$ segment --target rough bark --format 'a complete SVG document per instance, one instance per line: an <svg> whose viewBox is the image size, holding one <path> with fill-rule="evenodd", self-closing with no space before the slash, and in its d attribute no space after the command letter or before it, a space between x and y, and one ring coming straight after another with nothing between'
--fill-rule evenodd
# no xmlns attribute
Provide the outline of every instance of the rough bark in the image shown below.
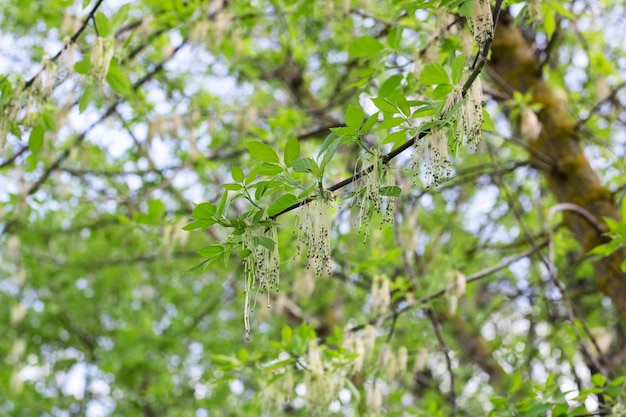
<svg viewBox="0 0 626 417"><path fill-rule="evenodd" d="M504 18L496 31L492 48L492 56L488 66L497 74L496 78L503 88L532 93L533 102L542 106L538 116L543 127L539 138L529 144L538 152L548 157L552 162L553 168L545 173L547 183L558 201L564 203L572 203L584 208L595 216L603 224L603 217L619 219L619 212L610 191L603 185L584 154L580 136L575 124L568 116L565 104L542 78L540 64L518 28ZM626 252L621 251L594 263L595 271L599 288L609 296L622 320L626 323L626 274L622 273L620 267ZM564 215L564 224L570 229L586 252L606 240L596 227L578 213L567 211Z"/></svg>

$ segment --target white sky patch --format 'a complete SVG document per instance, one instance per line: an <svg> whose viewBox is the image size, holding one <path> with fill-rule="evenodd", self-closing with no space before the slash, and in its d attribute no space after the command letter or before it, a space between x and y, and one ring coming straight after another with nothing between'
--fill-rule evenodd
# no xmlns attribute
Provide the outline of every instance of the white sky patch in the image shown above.
<svg viewBox="0 0 626 417"><path fill-rule="evenodd" d="M71 367L69 371L65 375L58 378L64 394L67 395L72 395L78 399L82 399L84 396L86 385L85 383L87 374L87 366L83 363L77 363Z"/></svg>
<svg viewBox="0 0 626 417"><path fill-rule="evenodd" d="M475 234L479 232L482 224L487 216L491 211L498 200L499 192L498 187L492 185L483 188L471 201L467 206L463 214L464 216L464 223L467 230Z"/></svg>
<svg viewBox="0 0 626 417"><path fill-rule="evenodd" d="M242 382L240 380L236 379L231 381L230 380L229 386L231 390L234 394L239 395L243 394L244 390L244 386Z"/></svg>
<svg viewBox="0 0 626 417"><path fill-rule="evenodd" d="M117 130L113 130L103 125L98 125L91 131L90 136L91 141L106 150L109 155L114 158L121 158L125 152L134 145L133 142L128 133L121 129Z"/></svg>

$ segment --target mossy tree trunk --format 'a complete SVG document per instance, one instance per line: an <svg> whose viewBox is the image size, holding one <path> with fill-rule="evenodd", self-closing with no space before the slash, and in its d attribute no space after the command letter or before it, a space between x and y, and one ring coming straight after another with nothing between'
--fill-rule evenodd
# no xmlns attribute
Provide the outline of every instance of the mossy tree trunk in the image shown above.
<svg viewBox="0 0 626 417"><path fill-rule="evenodd" d="M547 158L552 162L552 168L544 172L548 184L556 199L562 203L571 203L588 210L602 225L604 217L619 219L618 210L611 193L601 182L584 153L580 135L566 109L566 104L556 96L550 87L542 78L540 63L518 28L512 25L510 20L504 19L497 29L495 34L489 66L497 75L497 79L503 89L532 93L532 102L542 105L537 117L543 126L540 136L529 145L537 152ZM611 256L601 259L594 264L598 285L611 299L622 320L626 323L626 275L619 269L626 251L618 251ZM593 223L577 212L564 212L564 223L572 232L582 247L586 251L607 240Z"/></svg>

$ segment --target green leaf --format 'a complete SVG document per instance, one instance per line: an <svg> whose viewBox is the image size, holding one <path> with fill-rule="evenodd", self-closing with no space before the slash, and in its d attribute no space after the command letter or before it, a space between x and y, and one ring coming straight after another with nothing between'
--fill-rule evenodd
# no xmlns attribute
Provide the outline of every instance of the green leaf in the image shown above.
<svg viewBox="0 0 626 417"><path fill-rule="evenodd" d="M520 371L516 372L512 375L511 380L510 386L508 391L509 395L516 393L520 389L522 381L522 376Z"/></svg>
<svg viewBox="0 0 626 417"><path fill-rule="evenodd" d="M83 92L83 93L78 101L79 109L79 114L82 114L87 107L91 102L94 96L94 89L90 86L86 86Z"/></svg>
<svg viewBox="0 0 626 417"><path fill-rule="evenodd" d="M355 129L357 129L362 125L364 118L364 112L362 108L357 106L349 105L346 113L345 120L346 125Z"/></svg>
<svg viewBox="0 0 626 417"><path fill-rule="evenodd" d="M281 173L284 171L283 167L277 164L266 163L262 163L258 168L257 171L259 175L276 175Z"/></svg>
<svg viewBox="0 0 626 417"><path fill-rule="evenodd" d="M591 376L591 381L594 386L600 387L604 387L604 386L606 383L606 378L604 375L600 374L595 374Z"/></svg>
<svg viewBox="0 0 626 417"><path fill-rule="evenodd" d="M400 130L389 135L381 142L381 145L389 143L394 143L398 141L400 141L404 142L406 139L406 133L404 130Z"/></svg>
<svg viewBox="0 0 626 417"><path fill-rule="evenodd" d="M371 100L377 108L384 112L396 113L398 112L398 108L394 105L390 103L387 99L382 98L378 97L380 98L371 98Z"/></svg>
<svg viewBox="0 0 626 417"><path fill-rule="evenodd" d="M273 149L269 146L261 142L257 141L249 141L245 143L251 156L255 159L260 161L274 163L279 163L279 159L277 155Z"/></svg>
<svg viewBox="0 0 626 417"><path fill-rule="evenodd" d="M398 89L401 83L404 78L404 76L400 74L395 74L386 79L381 85L378 92L378 98L387 98L393 95Z"/></svg>
<svg viewBox="0 0 626 417"><path fill-rule="evenodd" d="M483 107L482 111L483 117L483 121L481 127L482 130L489 131L495 131L496 129L495 124L493 120L490 115L484 107Z"/></svg>
<svg viewBox="0 0 626 417"><path fill-rule="evenodd" d="M534 417L545 416L547 411L552 408L552 404L547 402L538 402L531 405L528 409L523 412L518 414L519 417Z"/></svg>
<svg viewBox="0 0 626 417"><path fill-rule="evenodd" d="M108 36L111 30L111 23L105 14L100 11L98 11L95 16L95 22L96 26L99 36L104 38Z"/></svg>
<svg viewBox="0 0 626 417"><path fill-rule="evenodd" d="M182 228L183 230L188 231L199 229L205 229L211 226L216 223L215 219L203 219L201 220L195 220L186 225Z"/></svg>
<svg viewBox="0 0 626 417"><path fill-rule="evenodd" d="M205 260L201 262L188 269L186 272L192 272L204 267L208 265L209 264L209 260Z"/></svg>
<svg viewBox="0 0 626 417"><path fill-rule="evenodd" d="M271 365L264 367L263 370L267 372L271 372L271 371L283 368L296 362L296 358L291 357L286 359L275 362L272 362ZM277 375L281 375L283 374L279 374Z"/></svg>
<svg viewBox="0 0 626 417"><path fill-rule="evenodd" d="M220 255L224 252L224 247L221 245L211 245L197 251L198 254L209 259L214 258Z"/></svg>
<svg viewBox="0 0 626 417"><path fill-rule="evenodd" d="M220 200L220 202L216 212L217 216L222 217L224 216L227 207L228 199L228 191L225 191Z"/></svg>
<svg viewBox="0 0 626 417"><path fill-rule="evenodd" d="M399 26L392 28L387 36L387 42L390 48L396 51L398 51L400 47L400 43L402 39L402 37L403 27Z"/></svg>
<svg viewBox="0 0 626 417"><path fill-rule="evenodd" d="M396 127L404 123L405 120L401 117L391 117L393 118L386 119L382 122L380 123L379 127L382 129L387 129L391 128Z"/></svg>
<svg viewBox="0 0 626 417"><path fill-rule="evenodd" d="M204 219L213 219L215 214L217 210L216 206L210 203L205 202L195 206L192 212L192 217L197 220Z"/></svg>
<svg viewBox="0 0 626 417"><path fill-rule="evenodd" d="M165 213L165 206L162 200L158 199L153 199L148 204L148 214L151 220L155 222L163 217Z"/></svg>
<svg viewBox="0 0 626 417"><path fill-rule="evenodd" d="M121 94L125 95L129 95L131 91L131 85L129 80L125 74L118 68L117 61L116 59L112 59L108 72L106 76L106 80L113 90Z"/></svg>
<svg viewBox="0 0 626 417"><path fill-rule="evenodd" d="M298 159L300 151L300 145L298 140L296 136L291 136L286 145L284 152L284 162L287 167L291 167L291 162Z"/></svg>
<svg viewBox="0 0 626 417"><path fill-rule="evenodd" d="M78 73L84 75L88 74L90 66L90 60L83 60L76 62L74 65L74 70Z"/></svg>
<svg viewBox="0 0 626 417"><path fill-rule="evenodd" d="M464 17L468 17L473 15L474 11L474 0L466 0L460 5L458 10L459 16Z"/></svg>
<svg viewBox="0 0 626 417"><path fill-rule="evenodd" d="M340 142L337 140L333 140L330 144L328 148L324 154L324 157L320 166L320 169L323 175L323 173L335 154Z"/></svg>
<svg viewBox="0 0 626 417"><path fill-rule="evenodd" d="M454 87L451 84L445 83L436 86L433 90L431 94L433 98L434 99L438 100L447 98L448 94L449 94L453 91Z"/></svg>
<svg viewBox="0 0 626 417"><path fill-rule="evenodd" d="M385 186L380 188L380 194L384 196L392 197L396 197L396 198L401 196L401 188L397 186Z"/></svg>
<svg viewBox="0 0 626 417"><path fill-rule="evenodd" d="M568 415L569 405L565 403L561 403L556 405L555 405L552 410L551 416L554 417L567 417Z"/></svg>
<svg viewBox="0 0 626 417"><path fill-rule="evenodd" d="M45 132L43 126L40 124L36 124L32 129L30 133L28 144L30 149L33 154L37 154L41 149L43 144L44 134Z"/></svg>
<svg viewBox="0 0 626 417"><path fill-rule="evenodd" d="M231 173L233 180L240 183L244 181L245 177L243 171L240 167L236 166L232 166L231 169Z"/></svg>
<svg viewBox="0 0 626 417"><path fill-rule="evenodd" d="M453 61L451 66L452 70L452 83L456 85L460 84L466 64L465 58L463 54L459 54Z"/></svg>
<svg viewBox="0 0 626 417"><path fill-rule="evenodd" d="M423 70L421 71L419 79L422 84L429 85L437 85L439 84L450 83L449 75L442 65L438 63L432 63L425 66Z"/></svg>
<svg viewBox="0 0 626 417"><path fill-rule="evenodd" d="M236 191L238 191L242 189L244 187L240 184L236 183L225 183L227 184L223 184L222 187L227 190Z"/></svg>
<svg viewBox="0 0 626 417"><path fill-rule="evenodd" d="M277 199L268 207L267 212L268 216L272 217L281 212L285 209L297 203L298 199L294 195L290 194L285 194Z"/></svg>
<svg viewBox="0 0 626 417"><path fill-rule="evenodd" d="M293 334L292 330L289 326L285 325L284 325L281 331L281 338L283 343L288 343L291 341Z"/></svg>
<svg viewBox="0 0 626 417"><path fill-rule="evenodd" d="M361 36L351 43L348 49L349 54L353 57L370 57L375 55L379 53L384 47L382 43L375 39L369 36Z"/></svg>
<svg viewBox="0 0 626 417"><path fill-rule="evenodd" d="M339 135L356 135L356 129L349 127L336 128L327 136L322 144L317 156L318 158L330 147L332 143L337 141Z"/></svg>
<svg viewBox="0 0 626 417"><path fill-rule="evenodd" d="M556 28L555 11L550 7L546 7L544 10L544 16L543 25L546 32L547 39L550 39L554 33Z"/></svg>
<svg viewBox="0 0 626 417"><path fill-rule="evenodd" d="M378 112L377 112L368 117L368 118L365 122L361 128L361 133L364 134L370 131L370 130L378 120Z"/></svg>
<svg viewBox="0 0 626 417"><path fill-rule="evenodd" d="M237 358L240 362L244 363L247 362L250 356L249 357L249 353L246 349L242 348L238 351Z"/></svg>
<svg viewBox="0 0 626 417"><path fill-rule="evenodd" d="M321 175L320 169L317 164L313 159L309 158L304 158L293 161L291 165L294 171L296 172L311 173L319 178Z"/></svg>
<svg viewBox="0 0 626 417"><path fill-rule="evenodd" d="M255 197L257 201L261 199L265 194L268 188L267 186L267 182L266 181L262 181L256 184Z"/></svg>
<svg viewBox="0 0 626 417"><path fill-rule="evenodd" d="M120 26L126 21L128 17L128 13L130 9L130 3L128 3L123 5L116 11L111 20L112 27L116 28Z"/></svg>
<svg viewBox="0 0 626 417"><path fill-rule="evenodd" d="M254 239L254 244L257 246L262 246L266 248L270 251L273 251L275 246L275 242L271 239L263 236L254 236L253 241Z"/></svg>

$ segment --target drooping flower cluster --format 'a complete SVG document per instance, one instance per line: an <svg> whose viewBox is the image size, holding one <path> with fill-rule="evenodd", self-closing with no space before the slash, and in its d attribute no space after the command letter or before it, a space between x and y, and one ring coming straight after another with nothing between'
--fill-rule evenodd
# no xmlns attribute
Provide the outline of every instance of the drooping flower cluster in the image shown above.
<svg viewBox="0 0 626 417"><path fill-rule="evenodd" d="M541 0L527 0L526 2L527 14L529 18L532 22L537 22L542 20Z"/></svg>
<svg viewBox="0 0 626 417"><path fill-rule="evenodd" d="M282 411L282 408L286 401L288 401L291 394L294 390L294 375L290 368L274 371L274 375L271 379L269 383L266 381L267 384L263 392L263 410L269 412L269 415L280 415Z"/></svg>
<svg viewBox="0 0 626 417"><path fill-rule="evenodd" d="M329 198L323 198L314 200L308 204L303 206L300 213L300 224L298 230L298 240L297 253L301 251L300 242L308 247L308 267L312 267L317 275L325 274L330 275L332 271L332 267L330 247L330 209L331 203Z"/></svg>
<svg viewBox="0 0 626 417"><path fill-rule="evenodd" d="M436 126L431 129L431 133L421 140L416 140L412 170L415 182L417 183L421 172L420 168L423 163L424 166L424 178L426 186L435 185L439 183L451 173L451 162L448 150L448 130L440 126Z"/></svg>
<svg viewBox="0 0 626 417"><path fill-rule="evenodd" d="M376 417L380 416L383 404L383 394L381 388L381 383L375 381L374 383L370 383L366 385L365 389L366 395L366 402L367 410L365 414L366 417Z"/></svg>
<svg viewBox="0 0 626 417"><path fill-rule="evenodd" d="M91 50L90 67L90 75L96 83L101 83L104 81L109 69L109 67L115 51L115 42L113 38L107 38L97 37Z"/></svg>
<svg viewBox="0 0 626 417"><path fill-rule="evenodd" d="M390 286L391 282L387 276L382 274L374 276L371 287L370 310L372 316L379 316L385 313L391 304L391 291Z"/></svg>
<svg viewBox="0 0 626 417"><path fill-rule="evenodd" d="M343 386L343 377L338 373L324 368L322 360L322 352L316 342L313 342L309 345L307 359L307 370L305 379L306 389L306 399L311 416L316 417L320 417L328 415L328 408L331 403Z"/></svg>
<svg viewBox="0 0 626 417"><path fill-rule="evenodd" d="M347 329L344 330L343 347L348 355L352 355L353 359L349 363L347 367L347 375L351 377L362 374L364 370L364 366L372 357L375 351L376 337L376 329L372 326L368 325L362 330L357 333Z"/></svg>
<svg viewBox="0 0 626 417"><path fill-rule="evenodd" d="M58 61L59 63L59 68L60 76L63 77L73 72L74 65L76 52L76 46L68 36L64 40L64 46Z"/></svg>
<svg viewBox="0 0 626 417"><path fill-rule="evenodd" d="M256 305L256 298L259 292L266 292L268 297L268 308L269 306L269 292L278 290L280 269L280 262L278 248L276 226L271 226L263 227L262 235L258 236L253 235L251 229L247 229L242 238L242 250L249 251L249 254L244 260L245 294L245 302L244 321L246 334L249 335L250 331L250 315Z"/></svg>
<svg viewBox="0 0 626 417"><path fill-rule="evenodd" d="M382 164L380 157L380 151L377 149L372 149L361 157L360 167L363 169L370 167L374 167L370 172L360 177L355 183L355 187L357 191L353 204L356 204L358 211L356 222L360 231L364 233L364 243L369 236L371 223L371 215L375 211L381 214L383 223L390 223L393 221L395 209L395 198L381 195L381 187L395 186L395 179L392 171L388 164Z"/></svg>
<svg viewBox="0 0 626 417"><path fill-rule="evenodd" d="M461 105L456 116L456 128L454 132L454 140L459 144L466 144L475 149L481 138L481 127L483 122L482 105L482 85L480 78L476 78L471 85L464 98L460 88L449 95L443 109L442 115L445 115L454 110L458 103L462 101Z"/></svg>
<svg viewBox="0 0 626 417"><path fill-rule="evenodd" d="M381 180L378 165L380 158L380 154L377 149L373 149L365 154L361 157L361 169L365 169L373 165L373 169L368 173L360 177L355 183L357 194L353 203L358 207L358 213L356 221L360 232L364 233L364 243L369 236L371 228L371 214L375 211L381 212L382 198L380 194Z"/></svg>
<svg viewBox="0 0 626 417"><path fill-rule="evenodd" d="M474 8L473 15L470 20L475 40L478 46L482 47L487 39L492 39L493 35L493 19L490 1L488 0L474 0Z"/></svg>
<svg viewBox="0 0 626 417"><path fill-rule="evenodd" d="M482 85L479 77L470 85L464 97L461 86L449 94L442 110L441 119L447 118L454 121L444 125L434 126L431 130L429 135L420 140L416 140L413 167L414 179L416 183L420 173L420 164L425 164L425 182L428 186L432 184L436 185L451 173L451 162L449 154L449 136L454 141L455 145L469 145L472 150L476 148L482 137L481 128L483 122L482 103Z"/></svg>

